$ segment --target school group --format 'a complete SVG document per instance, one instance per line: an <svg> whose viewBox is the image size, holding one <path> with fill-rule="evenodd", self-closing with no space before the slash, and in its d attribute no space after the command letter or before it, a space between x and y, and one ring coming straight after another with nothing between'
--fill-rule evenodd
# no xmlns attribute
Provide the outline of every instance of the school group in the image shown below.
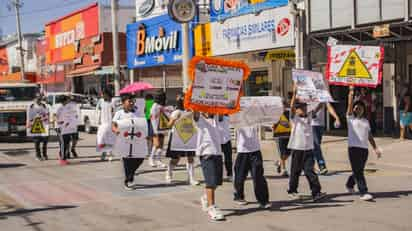
<svg viewBox="0 0 412 231"><path fill-rule="evenodd" d="M223 165L225 166L227 179L234 182L234 201L240 205L246 205L244 190L244 184L249 172L252 177L255 196L261 209L267 209L271 207L267 182L264 175L264 170L257 125L236 129L236 144L237 156L233 167L231 138L229 116L186 111L184 107L184 94L178 94L176 99L177 103L168 121L169 131L159 129L159 117L166 106L166 99L165 94L159 93L154 98L150 95L146 95L145 116L147 120L148 136L151 152L148 159L151 167L166 168L165 179L170 184L173 180L173 169L178 163L180 158L187 157L188 182L192 185L200 184L194 177L194 157L199 157L205 186L205 190L200 199L202 210L206 212L211 220L225 220L224 215L215 202L215 190L223 183ZM327 174L327 168L322 155L321 146L324 123L324 107L328 110L335 119L335 126L340 126L340 120L329 103L307 104L299 101L296 97L297 88L295 86L289 104L284 113L290 120L291 133L278 139L278 145L281 156L278 170L282 175L289 176L289 187L287 191L290 198L294 200L302 199L298 192L299 178L303 172L309 184L312 196L314 202L324 199L326 195L322 190L318 176L314 169L316 160L319 166L320 174ZM368 142L373 148L373 152L380 158L381 152L373 138L369 122L366 116L366 104L361 100L354 100L354 88L352 85L349 90L346 118L348 131L348 154L352 172L345 185L348 192L355 193L355 185L357 185L361 200L372 200L373 196L368 191L364 170L368 157ZM118 122L125 119L131 119L140 117L135 112L134 95L128 94L121 95L122 108L116 112L109 93L105 91L97 107L100 112L100 123L110 125L114 134L119 136ZM74 104L68 97L63 100L62 106L57 110L56 117L60 139L60 164L66 164L71 152L76 157L75 147L78 139L77 127L66 123L64 117L75 112L70 104ZM171 141L177 135L175 125L182 116L188 113L192 116L193 124L197 131L197 140L195 149L188 151L172 150ZM126 154L121 157L125 174L124 185L125 190L134 190L133 182L136 171L143 162L145 158L134 158ZM36 154L38 159L47 159L47 137L35 137ZM48 110L40 95L30 107L34 111ZM169 132L169 141L166 150L162 150L167 132ZM286 172L286 161L291 156L290 172ZM166 157L171 158L167 164L162 163L161 158L165 153ZM42 157L39 143L43 143L43 157ZM102 159L110 153L103 152Z"/></svg>

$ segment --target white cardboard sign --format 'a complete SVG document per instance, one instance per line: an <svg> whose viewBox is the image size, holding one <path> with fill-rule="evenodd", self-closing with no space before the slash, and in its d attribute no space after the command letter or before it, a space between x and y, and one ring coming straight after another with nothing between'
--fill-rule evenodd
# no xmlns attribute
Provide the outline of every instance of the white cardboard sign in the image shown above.
<svg viewBox="0 0 412 231"><path fill-rule="evenodd" d="M144 118L123 119L123 120L116 121L118 127L119 133L116 137L116 140L114 146L113 152L118 155L123 157L134 158L145 158L148 153L147 142L147 134L148 132L146 119Z"/></svg>

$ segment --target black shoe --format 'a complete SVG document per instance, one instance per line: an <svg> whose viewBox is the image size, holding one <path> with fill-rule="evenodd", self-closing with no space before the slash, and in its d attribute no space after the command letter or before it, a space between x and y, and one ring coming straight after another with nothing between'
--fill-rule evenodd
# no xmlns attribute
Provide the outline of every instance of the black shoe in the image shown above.
<svg viewBox="0 0 412 231"><path fill-rule="evenodd" d="M320 175L327 175L328 171L329 170L325 167L327 166L324 166L320 167L320 172L319 170Z"/></svg>
<svg viewBox="0 0 412 231"><path fill-rule="evenodd" d="M327 196L327 194L323 192L320 192L316 194L312 197L313 202L317 202L323 199Z"/></svg>
<svg viewBox="0 0 412 231"><path fill-rule="evenodd" d="M281 166L278 160L276 163L276 165L275 163L277 173L280 174L281 172Z"/></svg>
<svg viewBox="0 0 412 231"><path fill-rule="evenodd" d="M46 155L44 155L43 158L44 160L48 160L48 156Z"/></svg>
<svg viewBox="0 0 412 231"><path fill-rule="evenodd" d="M71 152L73 156L73 158L78 158L77 152L73 149L72 148Z"/></svg>

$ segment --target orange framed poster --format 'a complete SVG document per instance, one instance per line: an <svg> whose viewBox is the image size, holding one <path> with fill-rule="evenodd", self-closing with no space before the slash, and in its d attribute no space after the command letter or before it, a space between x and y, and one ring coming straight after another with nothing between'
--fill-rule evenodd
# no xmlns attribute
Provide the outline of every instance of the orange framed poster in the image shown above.
<svg viewBox="0 0 412 231"><path fill-rule="evenodd" d="M249 67L243 62L227 60L218 58L202 57L195 56L192 59L189 66L189 75L192 82L185 96L185 108L188 110L217 114L233 114L240 111L240 98L242 94L243 82L249 77L250 71Z"/></svg>

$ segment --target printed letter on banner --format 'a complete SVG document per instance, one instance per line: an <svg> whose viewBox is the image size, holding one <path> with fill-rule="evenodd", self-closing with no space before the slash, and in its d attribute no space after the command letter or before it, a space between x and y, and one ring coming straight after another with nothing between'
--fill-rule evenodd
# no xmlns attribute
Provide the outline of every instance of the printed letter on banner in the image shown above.
<svg viewBox="0 0 412 231"><path fill-rule="evenodd" d="M192 82L185 97L185 108L191 110L216 114L232 114L238 112L240 109L240 98L243 81L248 78L250 71L247 65L242 62L225 60L223 59L203 57L194 57L191 61L189 69L189 73L191 77Z"/></svg>
<svg viewBox="0 0 412 231"><path fill-rule="evenodd" d="M384 54L384 48L377 46L363 46L341 45L336 45L328 48L328 63L326 73L326 77L331 85L341 85L346 86L350 85L366 87L372 87L374 88L381 83L382 75L382 70Z"/></svg>

